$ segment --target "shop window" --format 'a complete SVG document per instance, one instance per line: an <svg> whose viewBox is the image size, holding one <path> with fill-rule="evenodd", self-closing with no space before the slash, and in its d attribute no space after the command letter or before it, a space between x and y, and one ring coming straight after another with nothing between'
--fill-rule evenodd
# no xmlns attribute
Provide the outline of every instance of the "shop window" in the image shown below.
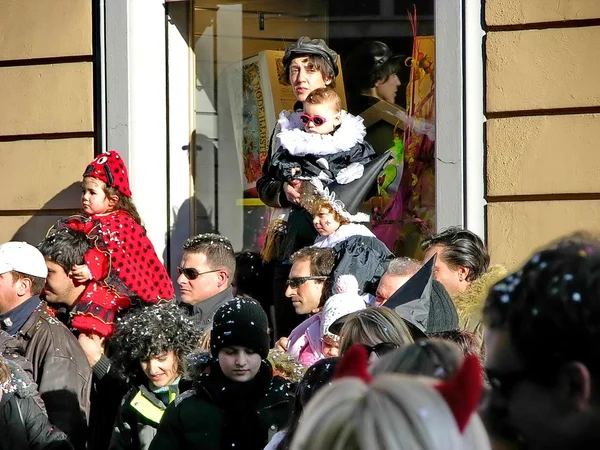
<svg viewBox="0 0 600 450"><path fill-rule="evenodd" d="M342 99L343 107L354 114L363 116L367 130L367 138L379 153L392 148L396 158L379 177L379 194L362 205L373 217L372 230L397 254L420 258L419 241L433 230L435 222L435 105L434 17L434 0L393 1L383 0L290 0L282 1L270 0L226 1L194 0L193 21L196 79L194 98L196 150L192 158L196 201L194 224L196 232L217 231L229 237L237 250L260 250L272 212L258 198L255 187L279 113L284 109L292 109L296 99L291 88L286 84L281 61L284 49L302 36L324 39L340 56L342 70L336 88ZM359 83L373 66L356 63L359 46L375 41L383 43L390 49L395 64L388 77L397 77L398 83L388 82L387 90L367 88Z"/></svg>

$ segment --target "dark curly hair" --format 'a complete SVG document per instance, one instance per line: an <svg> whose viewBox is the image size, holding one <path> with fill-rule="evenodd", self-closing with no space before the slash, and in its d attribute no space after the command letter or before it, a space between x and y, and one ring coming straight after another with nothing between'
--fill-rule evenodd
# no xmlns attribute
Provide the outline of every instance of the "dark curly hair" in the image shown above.
<svg viewBox="0 0 600 450"><path fill-rule="evenodd" d="M132 378L145 377L141 369L140 362L172 350L174 351L180 373L186 374L186 358L188 354L198 347L202 336L202 332L189 317L185 310L172 303L163 303L154 305L133 308L122 317L118 318L115 327L115 332L111 338L111 360L116 371L125 378Z"/></svg>
<svg viewBox="0 0 600 450"><path fill-rule="evenodd" d="M458 227L450 227L433 236L428 237L422 242L421 247L424 252L435 246L439 246L443 248L443 252L437 256L443 260L450 268L455 269L459 266L467 267L469 270L466 280L471 281L476 280L486 273L489 267L490 259L488 252L481 238L472 232Z"/></svg>
<svg viewBox="0 0 600 450"><path fill-rule="evenodd" d="M550 381L549 376L556 373L561 366L571 361L578 361L585 365L596 378L600 373L600 241L584 234L577 234L563 239L533 255L521 269L495 284L490 291L484 307L484 321L489 328L508 331L514 349L530 374L541 382Z"/></svg>

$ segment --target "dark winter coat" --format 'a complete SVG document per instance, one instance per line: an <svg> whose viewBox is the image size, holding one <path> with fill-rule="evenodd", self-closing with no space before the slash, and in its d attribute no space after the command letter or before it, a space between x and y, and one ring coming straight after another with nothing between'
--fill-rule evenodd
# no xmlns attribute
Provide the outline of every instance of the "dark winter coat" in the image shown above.
<svg viewBox="0 0 600 450"><path fill-rule="evenodd" d="M183 394L168 406L160 424L157 434L149 450L181 450L185 449L206 450L232 449L241 450L262 450L272 435L287 424L293 405L293 396L295 385L277 376L273 377L271 365L264 360L255 379L245 383L236 383L226 378L220 370L218 362L211 364L209 373L203 374L197 381L194 388Z"/></svg>
<svg viewBox="0 0 600 450"><path fill-rule="evenodd" d="M123 397L130 390L130 385L113 369L110 358L103 354L92 368L92 385L90 395L90 403L88 434L88 443L87 450L107 450L111 439L115 418L119 410ZM52 314L65 325L76 337L80 332L72 327L72 316L69 309L58 302L56 307L51 309ZM105 351L110 355L110 340Z"/></svg>
<svg viewBox="0 0 600 450"><path fill-rule="evenodd" d="M90 404L89 400L92 378L92 371L85 355L77 339L63 324L54 317L45 302L41 302L15 336L25 348L25 356L33 365L33 376L46 407L50 421L67 434L76 449L85 448L86 436Z"/></svg>
<svg viewBox="0 0 600 450"><path fill-rule="evenodd" d="M33 367L30 361L29 361L24 357L25 351L21 342L3 330L0 330L0 356L17 364L33 379Z"/></svg>
<svg viewBox="0 0 600 450"><path fill-rule="evenodd" d="M336 253L336 264L331 275L331 279L337 279L340 275L349 274L353 274L357 279L359 283L359 288L361 292L375 295L379 282L385 271L387 263L395 257L380 240L375 237L369 236L352 236L332 247Z"/></svg>
<svg viewBox="0 0 600 450"><path fill-rule="evenodd" d="M37 390L35 384L28 379L26 374L15 363L9 362L12 380L5 388L0 401L0 450L36 450L47 449L68 450L72 449L65 434L52 427L46 415L36 402Z"/></svg>
<svg viewBox="0 0 600 450"><path fill-rule="evenodd" d="M124 398L115 425L110 445L110 450L147 450L155 436L160 422L167 407L146 385L141 385L131 389ZM171 386L171 392L177 395L191 387L191 383L182 379L178 384Z"/></svg>

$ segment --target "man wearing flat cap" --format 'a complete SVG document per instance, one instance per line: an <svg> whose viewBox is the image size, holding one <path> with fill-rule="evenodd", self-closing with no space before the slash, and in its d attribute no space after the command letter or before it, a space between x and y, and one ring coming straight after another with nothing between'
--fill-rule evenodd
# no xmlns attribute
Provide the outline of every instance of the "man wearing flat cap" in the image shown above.
<svg viewBox="0 0 600 450"><path fill-rule="evenodd" d="M312 224L312 218L298 204L301 192L301 183L298 179L287 182L280 180L269 171L272 154L281 146L277 137L280 130L279 123L271 135L268 155L263 166L262 175L256 185L259 197L266 205L275 208L291 208L282 242L278 244L279 250L276 259L271 261L273 268L273 302L275 309L275 329L277 337L286 336L300 323L301 317L296 314L285 294L285 285L291 266L287 261L293 252L303 247L312 245L317 234ZM292 87L297 101L302 103L314 89L335 86L335 78L338 74L338 55L321 39L313 39L303 36L286 49L283 59L283 64L286 74L286 78ZM302 106L297 102L295 109Z"/></svg>
<svg viewBox="0 0 600 450"><path fill-rule="evenodd" d="M55 318L45 303L40 300L39 294L44 285L48 273L44 257L36 248L24 242L8 242L0 246L0 325L3 330L20 341L25 349L25 357L33 364L33 376L45 405L51 423L66 433L77 450L85 448L91 379L91 369L84 353L77 340L69 330Z"/></svg>

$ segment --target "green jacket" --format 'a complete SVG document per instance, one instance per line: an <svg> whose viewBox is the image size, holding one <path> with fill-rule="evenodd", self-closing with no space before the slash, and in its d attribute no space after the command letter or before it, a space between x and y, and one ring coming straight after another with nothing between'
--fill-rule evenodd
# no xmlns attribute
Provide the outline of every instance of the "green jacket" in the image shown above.
<svg viewBox="0 0 600 450"><path fill-rule="evenodd" d="M263 361L261 368L254 379L245 383L232 382L223 375L217 362L210 365L210 373L203 373L197 381L194 388L181 395L168 406L149 450L217 450L221 449L252 450L262 450L274 433L286 426L293 407L295 385L278 376L273 377L271 365L267 361Z"/></svg>

